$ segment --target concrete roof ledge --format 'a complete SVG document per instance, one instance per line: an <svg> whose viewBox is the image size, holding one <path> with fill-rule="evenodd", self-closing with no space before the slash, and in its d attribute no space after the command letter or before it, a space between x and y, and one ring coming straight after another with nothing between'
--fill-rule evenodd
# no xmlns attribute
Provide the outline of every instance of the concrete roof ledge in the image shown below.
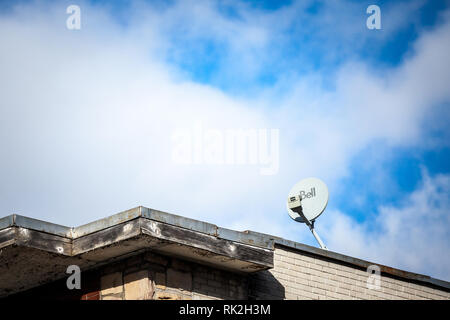
<svg viewBox="0 0 450 320"><path fill-rule="evenodd" d="M272 268L274 243L264 238L218 227L212 224L143 207L137 207L78 227L72 228L14 214L0 219L0 296L32 287L41 283L46 283L66 276L65 271L68 265L75 264L84 270L133 253L148 250L178 257L233 272L246 273Z"/></svg>

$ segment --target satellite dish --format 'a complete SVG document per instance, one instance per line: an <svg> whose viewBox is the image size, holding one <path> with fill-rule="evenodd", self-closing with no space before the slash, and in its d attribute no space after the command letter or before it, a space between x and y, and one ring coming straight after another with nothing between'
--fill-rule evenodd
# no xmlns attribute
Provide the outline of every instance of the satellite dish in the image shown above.
<svg viewBox="0 0 450 320"><path fill-rule="evenodd" d="M307 178L300 181L293 186L288 195L287 208L290 217L297 222L305 223L310 229L322 249L328 249L323 243L314 228L314 221L320 216L327 206L329 196L328 189L325 183L319 179L315 178Z"/></svg>
<svg viewBox="0 0 450 320"><path fill-rule="evenodd" d="M314 221L325 209L327 205L329 196L328 189L324 182L317 178L307 178L300 181L293 186L289 193L288 197L300 196L301 198L302 211L304 216L310 221ZM305 222L301 215L289 208L289 201L287 205L288 212L291 218L298 222Z"/></svg>

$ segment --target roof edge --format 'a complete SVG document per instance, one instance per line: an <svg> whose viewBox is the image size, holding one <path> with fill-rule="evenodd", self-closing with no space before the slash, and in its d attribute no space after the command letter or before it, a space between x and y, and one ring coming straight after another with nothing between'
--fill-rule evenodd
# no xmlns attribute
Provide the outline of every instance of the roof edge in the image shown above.
<svg viewBox="0 0 450 320"><path fill-rule="evenodd" d="M362 268L366 268L371 265L378 265L383 273L440 287L450 290L450 282L434 278L429 276L398 269L364 260L345 255L340 253L325 250L275 236L271 235L247 230L245 231L237 231L220 227L214 224L209 223L140 206L73 228L15 214L0 218L0 230L12 227L20 227L39 231L73 240L138 218L144 218L160 222L209 235L226 240L267 249L274 250L275 245L279 245L349 264Z"/></svg>
<svg viewBox="0 0 450 320"><path fill-rule="evenodd" d="M50 234L57 235L62 237L72 239L72 228L65 226L44 221L16 214L13 214L5 217L0 218L0 230L2 230L11 227L20 227L33 230L39 231Z"/></svg>

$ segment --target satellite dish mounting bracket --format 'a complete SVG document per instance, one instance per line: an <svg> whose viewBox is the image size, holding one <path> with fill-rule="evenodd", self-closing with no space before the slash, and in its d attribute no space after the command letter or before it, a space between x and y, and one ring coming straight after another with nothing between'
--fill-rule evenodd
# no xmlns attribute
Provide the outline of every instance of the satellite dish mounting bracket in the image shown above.
<svg viewBox="0 0 450 320"><path fill-rule="evenodd" d="M297 210L293 209L293 211L297 212L302 218L319 244L322 249L327 250L329 250L328 249L321 239L318 234L315 230L314 225L315 220L309 221L303 213L302 207L300 205ZM301 204L301 199L300 202Z"/></svg>

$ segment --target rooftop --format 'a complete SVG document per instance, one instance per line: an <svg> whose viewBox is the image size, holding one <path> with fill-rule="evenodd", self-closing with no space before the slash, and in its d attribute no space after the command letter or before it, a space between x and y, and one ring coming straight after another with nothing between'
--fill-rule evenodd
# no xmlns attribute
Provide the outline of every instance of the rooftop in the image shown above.
<svg viewBox="0 0 450 320"><path fill-rule="evenodd" d="M250 273L273 268L275 246L283 246L364 268L375 263L310 246L266 234L250 231L237 231L224 228L208 223L143 207L138 207L77 227L67 227L14 214L0 219L0 297L24 290L65 277L66 267L74 263L84 270L117 260L140 251L150 250L222 269L240 273ZM450 289L450 283L427 276L377 264L382 273Z"/></svg>

